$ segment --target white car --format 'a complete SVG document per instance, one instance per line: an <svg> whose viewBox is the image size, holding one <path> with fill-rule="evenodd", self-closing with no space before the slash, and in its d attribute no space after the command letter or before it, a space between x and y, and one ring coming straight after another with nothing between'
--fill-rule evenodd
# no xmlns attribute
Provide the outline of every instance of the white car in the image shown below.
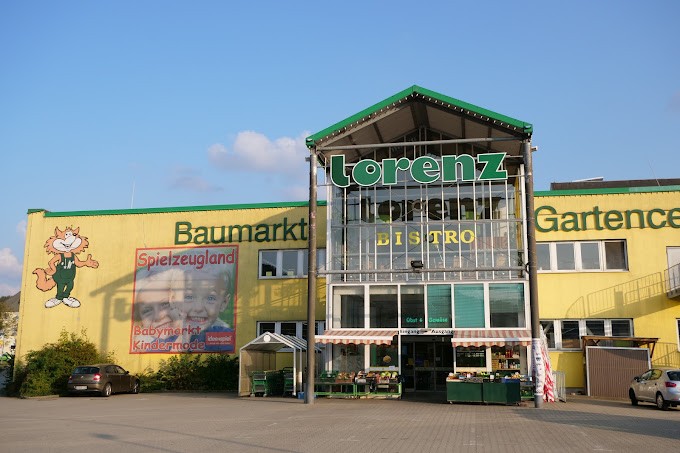
<svg viewBox="0 0 680 453"><path fill-rule="evenodd" d="M677 407L680 403L680 369L662 368L653 368L634 378L630 385L629 396L632 405L637 405L639 401L655 403L659 409L666 410L670 406Z"/></svg>

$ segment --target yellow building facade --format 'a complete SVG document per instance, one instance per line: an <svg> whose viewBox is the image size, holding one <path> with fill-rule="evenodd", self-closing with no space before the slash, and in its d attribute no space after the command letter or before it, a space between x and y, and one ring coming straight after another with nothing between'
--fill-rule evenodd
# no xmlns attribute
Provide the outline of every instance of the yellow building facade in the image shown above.
<svg viewBox="0 0 680 453"><path fill-rule="evenodd" d="M306 255L308 243L308 203L266 204L109 211L71 212L29 211L28 218L16 359L21 360L28 352L57 341L61 333L85 333L102 351L111 352L123 367L135 372L157 368L160 361L178 353L237 353L241 346L254 338L259 321L275 320L288 328L287 333L302 334L307 307ZM324 282L319 280L318 314L324 312ZM325 229L325 208L321 202L318 228ZM322 234L318 246L323 251L324 238Z"/></svg>
<svg viewBox="0 0 680 453"><path fill-rule="evenodd" d="M209 352L237 353L239 348L267 330L304 337L307 303L306 257L308 208L305 203L268 204L111 211L69 212L30 211L28 221L17 354L20 360L27 352L57 340L61 332L84 332L101 350L113 353L122 366L134 371L157 368L160 361L178 353ZM540 319L548 337L553 369L565 373L567 388L585 388L586 376L581 336L594 335L658 338L651 361L655 365L680 366L679 337L680 299L669 297L669 271L680 245L680 188L675 186L602 189L560 190L535 193ZM181 252L212 250L225 230L227 247L236 251L233 270L236 276L231 308L222 312L235 332L233 349L220 351L176 350L135 350L134 307L141 300L134 294L140 268L146 269L148 262L139 257ZM47 251L58 236L68 230L77 231L75 236L86 239L88 246L75 254L81 262L96 261L98 266L84 265L78 267L70 296L81 303L77 308L61 304L46 308L58 289L39 290L36 270L49 268L49 260L58 255ZM323 333L325 306L326 276L318 277L317 333ZM323 202L318 208L319 232L325 231L326 208ZM324 253L327 237L320 233L317 246Z"/></svg>
<svg viewBox="0 0 680 453"><path fill-rule="evenodd" d="M623 181L618 184L590 184L591 188L570 189L538 192L535 197L537 236L539 309L541 322L549 337L553 368L566 373L566 387L583 388L587 385L581 337L588 335L658 338L650 361L657 366L680 366L679 340L680 298L673 297L673 286L677 287L678 257L680 250L680 187L676 186L649 186L625 187L630 183Z"/></svg>

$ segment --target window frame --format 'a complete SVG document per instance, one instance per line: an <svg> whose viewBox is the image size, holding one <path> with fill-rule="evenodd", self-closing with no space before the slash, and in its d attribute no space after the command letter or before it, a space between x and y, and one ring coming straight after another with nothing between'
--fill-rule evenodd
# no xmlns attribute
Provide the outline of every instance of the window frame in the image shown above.
<svg viewBox="0 0 680 453"><path fill-rule="evenodd" d="M583 318L579 319L569 318L563 319L540 319L541 325L552 322L554 334L554 346L549 348L550 350L569 351L582 351L582 337L588 335L586 326L587 322L600 321L604 322L604 330L605 336L612 336L612 322L617 321L617 322L624 321L628 322L629 328L630 336L634 336L634 324L632 318ZM563 323L566 322L578 322L579 342L579 347L563 347ZM678 345L680 351L680 329L679 331ZM678 322L680 328L680 318Z"/></svg>
<svg viewBox="0 0 680 453"><path fill-rule="evenodd" d="M605 240L560 241L547 242L549 241L537 243L537 247L548 246L548 251L549 267L546 269L538 269L538 273L570 273L593 272L629 272L627 240L623 239L607 239ZM563 245L566 244L572 244L574 257L574 269L558 269L557 252L558 245ZM623 264L623 268L608 268L607 263L606 244L610 243L618 243L622 245L623 255L622 260ZM598 244L598 250L599 268L585 268L583 265L582 246L588 244Z"/></svg>
<svg viewBox="0 0 680 453"><path fill-rule="evenodd" d="M306 256L308 253L308 249L263 249L258 251L258 279L266 280L279 279L306 278L307 274ZM263 258L263 253L276 253L275 272L277 275L266 276L268 275L262 275ZM282 275L284 271L283 266L283 262L284 254L288 254L295 251L297 255L296 270L293 275ZM317 272L321 272L325 270L326 266L326 248L317 248Z"/></svg>
<svg viewBox="0 0 680 453"><path fill-rule="evenodd" d="M257 337L268 331L261 331L261 324L274 324L274 333L281 334L281 328L282 324L287 324L296 323L296 337L303 338L304 332L304 327L307 323L307 321L283 320L285 321L256 321L256 327ZM316 334L321 335L325 330L325 320L315 321L316 327Z"/></svg>

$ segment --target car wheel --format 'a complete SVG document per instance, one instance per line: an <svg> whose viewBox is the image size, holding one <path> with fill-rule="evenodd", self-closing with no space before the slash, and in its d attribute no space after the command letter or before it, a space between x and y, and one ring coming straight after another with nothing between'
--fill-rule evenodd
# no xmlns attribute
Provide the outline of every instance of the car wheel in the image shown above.
<svg viewBox="0 0 680 453"><path fill-rule="evenodd" d="M131 393L136 394L138 394L140 390L140 383L137 379L134 383Z"/></svg>
<svg viewBox="0 0 680 453"><path fill-rule="evenodd" d="M107 383L101 393L102 396L104 397L108 397L110 396L112 392L112 388L110 383Z"/></svg>
<svg viewBox="0 0 680 453"><path fill-rule="evenodd" d="M659 409L663 410L667 410L669 407L669 402L665 401L662 394L661 393L657 393L656 398L656 404Z"/></svg>
<svg viewBox="0 0 680 453"><path fill-rule="evenodd" d="M629 391L629 396L631 403L633 406L637 406L638 405L638 401L633 390L631 388Z"/></svg>

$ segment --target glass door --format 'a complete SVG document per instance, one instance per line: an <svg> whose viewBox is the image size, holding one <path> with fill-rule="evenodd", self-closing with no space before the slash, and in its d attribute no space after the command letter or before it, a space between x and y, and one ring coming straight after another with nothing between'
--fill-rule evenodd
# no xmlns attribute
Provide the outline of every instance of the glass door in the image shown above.
<svg viewBox="0 0 680 453"><path fill-rule="evenodd" d="M426 391L441 391L445 390L446 375L453 370L453 349L449 337L421 336L409 341L402 340L402 375L404 379L404 386L405 390Z"/></svg>

